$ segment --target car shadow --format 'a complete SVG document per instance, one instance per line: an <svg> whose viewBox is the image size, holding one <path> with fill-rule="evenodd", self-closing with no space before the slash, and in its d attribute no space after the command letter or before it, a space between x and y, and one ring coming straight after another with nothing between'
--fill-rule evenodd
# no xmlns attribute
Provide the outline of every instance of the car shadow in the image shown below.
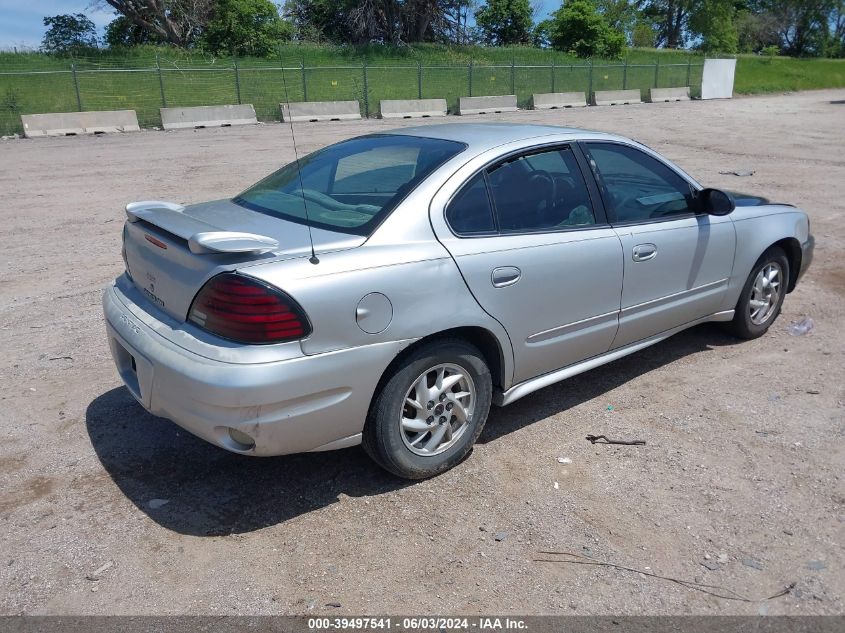
<svg viewBox="0 0 845 633"><path fill-rule="evenodd" d="M394 477L373 464L360 447L330 452L312 453L271 458L254 458L231 453L199 439L167 420L150 415L135 401L126 388L121 386L104 393L90 403L86 412L86 426L93 447L104 468L124 495L162 527L187 535L215 536L254 531L339 502L341 495L364 497L400 489L413 483Z"/></svg>
<svg viewBox="0 0 845 633"><path fill-rule="evenodd" d="M481 444L490 442L540 420L562 412L598 397L635 378L689 355L710 351L715 348L739 344L743 341L730 335L716 323L705 323L677 334L661 342L615 361L575 376L531 394L506 407L492 409L489 420L477 442Z"/></svg>
<svg viewBox="0 0 845 633"><path fill-rule="evenodd" d="M394 477L373 464L360 447L322 453L310 453L272 458L253 458L234 454L200 440L171 422L151 415L142 409L123 386L104 393L88 404L85 424L95 452L108 474L126 497L162 527L186 535L215 536L254 531L339 502L342 495L353 497L375 496L407 487L415 483ZM532 423L592 399L640 375L685 356L736 342L711 324L691 329L648 349L537 392L506 408L494 408L479 443L488 443Z"/></svg>

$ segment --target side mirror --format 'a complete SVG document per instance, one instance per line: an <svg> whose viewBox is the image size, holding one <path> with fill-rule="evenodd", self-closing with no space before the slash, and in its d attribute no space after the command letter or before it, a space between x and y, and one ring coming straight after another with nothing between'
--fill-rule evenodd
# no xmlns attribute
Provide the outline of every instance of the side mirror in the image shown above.
<svg viewBox="0 0 845 633"><path fill-rule="evenodd" d="M734 198L730 193L718 189L708 188L700 191L698 195L699 205L700 212L716 216L724 216L729 214L735 209L736 205Z"/></svg>

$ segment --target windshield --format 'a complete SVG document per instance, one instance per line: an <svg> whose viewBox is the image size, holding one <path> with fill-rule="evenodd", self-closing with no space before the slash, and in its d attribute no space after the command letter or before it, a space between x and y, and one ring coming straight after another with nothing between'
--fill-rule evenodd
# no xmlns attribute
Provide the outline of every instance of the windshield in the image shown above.
<svg viewBox="0 0 845 633"><path fill-rule="evenodd" d="M349 140L322 149L299 160L299 175L296 161L272 174L233 199L235 203L250 209L287 220L329 230L369 236L388 213L411 191L436 168L463 150L466 146L455 141L400 135L373 135Z"/></svg>

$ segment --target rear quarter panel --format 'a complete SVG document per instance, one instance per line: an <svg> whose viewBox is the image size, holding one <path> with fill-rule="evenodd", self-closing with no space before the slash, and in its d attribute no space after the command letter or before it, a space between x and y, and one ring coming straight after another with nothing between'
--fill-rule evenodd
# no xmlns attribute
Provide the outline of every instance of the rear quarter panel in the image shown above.
<svg viewBox="0 0 845 633"><path fill-rule="evenodd" d="M445 249L431 235L430 239L391 245L369 243L352 250L321 255L318 265L304 259L270 263L250 268L246 273L260 278L284 290L303 307L313 327L313 334L301 342L303 353L309 355L391 341L405 341L408 345L423 337L457 327L482 327L494 335L502 348L503 380L508 383L512 374L513 357L508 337L501 325L482 310L470 293L454 262ZM389 325L381 332L369 334L358 326L356 310L362 298L371 293L381 293L389 299L392 309ZM383 372L386 367L362 367L361 371Z"/></svg>

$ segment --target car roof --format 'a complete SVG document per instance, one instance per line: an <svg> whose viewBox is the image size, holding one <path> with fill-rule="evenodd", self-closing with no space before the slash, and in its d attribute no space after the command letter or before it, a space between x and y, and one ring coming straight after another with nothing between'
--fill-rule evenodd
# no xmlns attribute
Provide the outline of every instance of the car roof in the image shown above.
<svg viewBox="0 0 845 633"><path fill-rule="evenodd" d="M473 151L484 151L511 142L546 136L568 137L573 140L581 138L598 138L612 140L629 140L622 137L600 132L570 127L543 125L496 122L471 122L465 123L432 124L391 130L386 134L407 135L457 141L465 144Z"/></svg>

